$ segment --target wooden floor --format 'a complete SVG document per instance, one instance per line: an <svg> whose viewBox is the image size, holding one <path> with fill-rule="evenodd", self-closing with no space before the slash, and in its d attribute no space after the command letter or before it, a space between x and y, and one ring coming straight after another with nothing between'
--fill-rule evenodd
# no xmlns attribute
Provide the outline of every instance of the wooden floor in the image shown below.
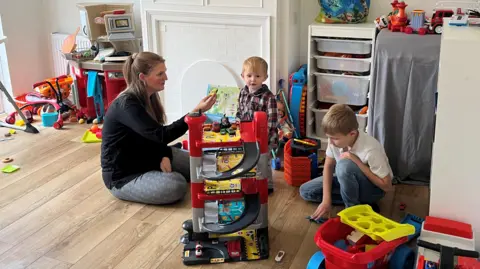
<svg viewBox="0 0 480 269"><path fill-rule="evenodd" d="M7 157L15 159L13 164L20 165L21 169L11 174L0 173L0 268L5 269L23 268L34 269L70 268L89 269L113 268L117 269L166 268L183 267L181 258L183 246L178 240L183 233L181 225L184 220L191 218L191 208L188 196L181 204L169 206L149 206L121 201L112 197L102 183L99 158L100 144L83 144L80 139L88 125L68 124L64 130L42 129L40 134L29 134L19 131L13 136L14 140L0 141L0 161ZM316 205L305 202L299 197L298 188L288 186L283 179L283 173L275 173L276 191L269 198L269 227L271 251L269 260L244 263L230 264L228 268L305 268L312 254L318 250L312 239L319 225L311 223L304 218L313 212ZM427 187L396 186L396 191L385 198L381 204L382 214L399 221L404 213L398 209L401 202L407 205L407 211L422 217L427 214L429 191ZM279 265L273 258L279 250L284 250L287 254ZM227 265L201 266L201 268L227 268ZM9 129L0 128L1 139Z"/></svg>

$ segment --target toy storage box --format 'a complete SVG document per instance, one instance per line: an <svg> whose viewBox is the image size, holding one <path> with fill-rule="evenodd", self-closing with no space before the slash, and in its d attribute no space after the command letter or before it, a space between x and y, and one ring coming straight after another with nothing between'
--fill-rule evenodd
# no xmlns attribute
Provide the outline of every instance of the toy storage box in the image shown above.
<svg viewBox="0 0 480 269"><path fill-rule="evenodd" d="M354 40L342 39L320 38L315 38L313 39L315 42L317 51L326 52L336 53L353 54L362 54L360 55L370 54L372 50L372 40Z"/></svg>
<svg viewBox="0 0 480 269"><path fill-rule="evenodd" d="M312 124L315 124L315 132L316 136L322 138L326 139L327 138L321 126L322 121L324 117L328 110L329 109L325 109L311 108L315 115L315 122L312 122ZM367 120L367 116L366 114L362 114L360 115L358 114L356 115L359 126L358 130L365 132L366 132Z"/></svg>
<svg viewBox="0 0 480 269"><path fill-rule="evenodd" d="M312 161L307 157L302 156L300 157L296 157L292 155L291 140L288 140L284 148L284 167L285 179L288 184L292 186L300 186L304 183L309 181L312 176L312 171L311 169L312 165Z"/></svg>
<svg viewBox="0 0 480 269"><path fill-rule="evenodd" d="M317 67L321 69L330 70L342 71L353 72L370 72L371 60L370 58L363 59L359 58L344 58L340 57L318 56L313 56L317 61Z"/></svg>
<svg viewBox="0 0 480 269"><path fill-rule="evenodd" d="M367 104L367 95L369 90L370 80L368 76L354 76L320 73L316 72L317 100L330 103L341 103L351 105L362 106Z"/></svg>

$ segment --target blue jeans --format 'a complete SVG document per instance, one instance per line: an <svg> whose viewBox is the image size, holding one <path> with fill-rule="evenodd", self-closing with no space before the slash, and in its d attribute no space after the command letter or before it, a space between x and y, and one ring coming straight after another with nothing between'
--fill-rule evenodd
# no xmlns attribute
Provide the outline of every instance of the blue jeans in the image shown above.
<svg viewBox="0 0 480 269"><path fill-rule="evenodd" d="M360 204L372 204L384 197L384 191L379 188L370 181L353 161L346 159L344 159L337 162L335 169L335 174L332 181L332 205L344 205L348 207ZM300 195L304 200L314 202L322 202L323 196L323 177L319 177L300 185Z"/></svg>

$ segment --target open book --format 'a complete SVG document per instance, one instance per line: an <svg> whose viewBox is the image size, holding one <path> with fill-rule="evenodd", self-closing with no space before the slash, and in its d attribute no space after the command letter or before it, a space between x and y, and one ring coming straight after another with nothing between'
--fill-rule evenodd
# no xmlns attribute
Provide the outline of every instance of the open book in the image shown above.
<svg viewBox="0 0 480 269"><path fill-rule="evenodd" d="M227 86L216 85L208 84L207 94L209 94L212 90L216 89L217 98L216 102L210 110L205 113L207 117L207 122L211 122L216 121L220 122L221 119L224 115L228 117L230 122L234 122L238 106L238 97L240 92L240 88Z"/></svg>

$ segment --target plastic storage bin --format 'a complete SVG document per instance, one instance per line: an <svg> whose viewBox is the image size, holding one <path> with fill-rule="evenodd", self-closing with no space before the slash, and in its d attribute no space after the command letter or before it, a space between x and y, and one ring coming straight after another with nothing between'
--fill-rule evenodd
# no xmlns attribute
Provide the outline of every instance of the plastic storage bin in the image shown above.
<svg viewBox="0 0 480 269"><path fill-rule="evenodd" d="M309 157L301 156L293 156L293 151L291 146L292 138L286 142L284 149L284 175L285 180L289 185L299 187L304 183L309 181L312 177L312 161Z"/></svg>
<svg viewBox="0 0 480 269"><path fill-rule="evenodd" d="M315 130L316 136L322 138L326 138L326 136L324 132L323 131L323 127L322 129L321 125L323 118L327 112L328 110L329 109L325 109L311 108L311 109L315 114Z"/></svg>
<svg viewBox="0 0 480 269"><path fill-rule="evenodd" d="M314 73L316 77L317 99L322 102L333 103L340 103L358 106L362 106L367 104L367 97L370 81L369 76L355 76L320 73Z"/></svg>
<svg viewBox="0 0 480 269"><path fill-rule="evenodd" d="M349 40L339 39L319 38L315 38L317 45L317 50L320 52L347 53L345 54L358 54L363 55L371 53L372 44L372 40Z"/></svg>
<svg viewBox="0 0 480 269"><path fill-rule="evenodd" d="M356 116L359 124L359 130L363 132L366 132L367 122L367 118L368 118L367 114L357 114Z"/></svg>
<svg viewBox="0 0 480 269"><path fill-rule="evenodd" d="M371 64L371 58L364 59L352 58L333 57L325 56L314 56L317 63L317 67L321 69L332 70L342 71L357 72L369 72Z"/></svg>
<svg viewBox="0 0 480 269"><path fill-rule="evenodd" d="M321 125L323 119L328 110L329 109L321 109L313 107L311 109L315 114L315 132L316 136L324 139L328 139L322 128ZM358 130L364 132L366 132L367 122L367 114L357 114L356 116L359 126Z"/></svg>

